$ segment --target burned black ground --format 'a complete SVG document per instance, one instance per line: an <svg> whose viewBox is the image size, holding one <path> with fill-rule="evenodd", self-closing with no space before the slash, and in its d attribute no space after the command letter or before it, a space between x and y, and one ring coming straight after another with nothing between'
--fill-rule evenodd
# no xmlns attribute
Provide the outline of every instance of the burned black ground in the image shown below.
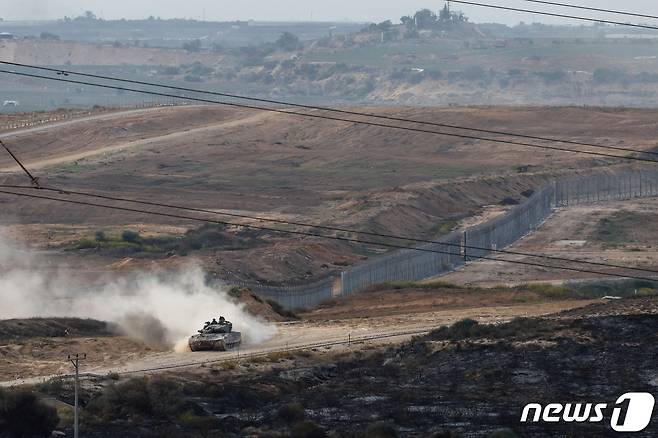
<svg viewBox="0 0 658 438"><path fill-rule="evenodd" d="M467 320L395 347L386 349L353 347L353 351L334 354L323 352L272 355L267 358L138 380L121 381L85 393L85 436L229 436L334 436L357 437L408 436L414 437L441 436L481 437L498 436L558 437L567 436L612 436L609 410L605 422L572 425L556 424L520 424L524 404L557 402L608 403L610 407L620 395L631 391L654 392L658 383L658 298L644 297L599 304L543 318L522 318L504 324L482 325ZM655 421L639 436L657 436L658 425Z"/></svg>

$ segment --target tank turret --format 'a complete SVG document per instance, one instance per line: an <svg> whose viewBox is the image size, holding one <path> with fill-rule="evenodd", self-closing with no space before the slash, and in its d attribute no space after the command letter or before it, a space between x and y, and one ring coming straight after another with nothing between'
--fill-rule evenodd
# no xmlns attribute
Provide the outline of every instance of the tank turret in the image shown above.
<svg viewBox="0 0 658 438"><path fill-rule="evenodd" d="M225 351L229 349L237 347L241 342L241 333L232 331L233 326L231 322L227 321L222 317L218 321L213 318L212 322L207 322L201 330L198 330L198 334L190 337L189 342L190 349L193 351Z"/></svg>

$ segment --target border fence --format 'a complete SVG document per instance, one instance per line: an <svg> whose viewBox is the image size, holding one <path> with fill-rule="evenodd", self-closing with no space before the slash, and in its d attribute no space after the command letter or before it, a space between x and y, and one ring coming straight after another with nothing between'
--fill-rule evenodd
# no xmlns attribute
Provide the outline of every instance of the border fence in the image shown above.
<svg viewBox="0 0 658 438"><path fill-rule="evenodd" d="M92 109L85 109L63 108L63 111L55 112L39 112L13 113L3 113L0 110L0 116L4 116L4 119L0 119L0 134L11 134L11 131L29 128L77 119L81 119L86 117L128 110L165 107L186 105L185 101L173 98L161 99L144 101L126 105L117 105L104 107L100 107L96 110Z"/></svg>
<svg viewBox="0 0 658 438"><path fill-rule="evenodd" d="M239 280L226 282L232 285L249 289L264 299L274 301L287 310L294 309L309 308L329 299L334 296L334 288L336 280L332 277L329 277L309 284L275 285L269 285L261 283L243 281Z"/></svg>
<svg viewBox="0 0 658 438"><path fill-rule="evenodd" d="M545 184L527 199L504 214L484 223L442 237L435 242L414 246L420 250L406 249L393 251L348 268L336 276L304 285L287 285L269 286L257 283L233 281L227 283L247 288L266 299L276 301L285 309L310 308L332 297L352 295L378 284L397 281L417 281L447 274L468 263L489 255L499 249L503 249L516 242L540 226L556 208L605 201L623 200L635 198L658 196L658 171L625 170L613 173L604 173L566 178Z"/></svg>

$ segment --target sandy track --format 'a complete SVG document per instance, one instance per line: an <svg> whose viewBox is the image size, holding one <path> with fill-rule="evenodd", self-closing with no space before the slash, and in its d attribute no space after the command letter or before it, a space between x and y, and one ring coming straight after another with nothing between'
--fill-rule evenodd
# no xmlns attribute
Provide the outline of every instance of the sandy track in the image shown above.
<svg viewBox="0 0 658 438"><path fill-rule="evenodd" d="M537 304L531 304L453 309L419 314L372 318L358 318L346 320L290 323L277 324L278 334L269 340L256 345L249 345L247 341L239 351L221 352L177 353L173 352L153 353L136 360L128 361L123 366L101 366L83 369L86 374L105 375L116 372L122 374L140 374L155 373L180 368L200 366L205 363L219 362L257 354L289 350L319 344L346 341L350 338L358 344L364 344L360 339L375 336L391 336L366 342L371 345L397 343L408 339L412 336L407 332L426 331L467 318L472 318L483 322L496 323L504 322L520 316L541 316L584 306L593 302L571 300ZM36 384L57 376L53 375L41 375L5 381L0 381L0 386L10 386L28 384ZM349 348L345 345L334 348Z"/></svg>
<svg viewBox="0 0 658 438"><path fill-rule="evenodd" d="M177 132L147 138L135 141L125 142L97 148L72 154L67 154L36 161L28 161L24 164L31 170L37 170L56 165L74 162L83 159L109 153L149 146L163 142L174 142L179 141L189 136L202 134L214 131L233 128L257 122L264 121L271 114L259 113L254 115L236 120L224 121L197 128L187 129ZM0 172L17 172L22 170L17 166L5 168L0 168ZM71 121L70 123L74 123L84 121L93 121L102 119L87 118L86 120ZM62 123L61 126L52 125L47 128L53 129L60 128L67 125ZM137 115L139 112L122 113L123 116L130 115ZM36 131L26 130L22 134L32 133ZM48 129L33 128L42 131ZM108 116L105 120L115 118ZM13 136L21 134L12 133Z"/></svg>
<svg viewBox="0 0 658 438"><path fill-rule="evenodd" d="M0 133L0 139L5 139L17 137L25 135L49 131L73 126L78 124L92 122L119 119L128 116L142 115L161 110L161 108L148 108L146 109L140 109L112 112L113 113L78 118L31 128L16 130Z"/></svg>

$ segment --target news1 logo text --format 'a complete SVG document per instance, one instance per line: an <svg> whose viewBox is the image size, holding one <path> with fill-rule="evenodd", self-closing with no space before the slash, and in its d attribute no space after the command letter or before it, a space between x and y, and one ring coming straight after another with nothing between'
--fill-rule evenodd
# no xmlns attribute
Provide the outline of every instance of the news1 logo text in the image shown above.
<svg viewBox="0 0 658 438"><path fill-rule="evenodd" d="M619 397L613 405L606 403L551 403L543 406L537 403L530 403L524 407L521 417L521 423L600 423L609 419L611 428L617 432L639 432L645 429L651 421L655 403L654 395L648 393L630 392Z"/></svg>

